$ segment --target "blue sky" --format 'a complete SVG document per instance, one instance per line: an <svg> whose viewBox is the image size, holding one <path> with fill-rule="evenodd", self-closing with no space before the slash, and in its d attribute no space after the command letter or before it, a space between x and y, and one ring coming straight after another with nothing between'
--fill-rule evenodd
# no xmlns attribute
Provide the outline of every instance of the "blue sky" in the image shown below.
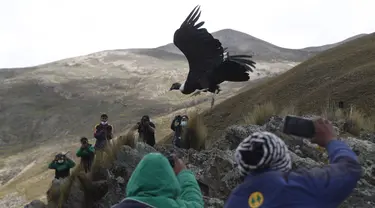
<svg viewBox="0 0 375 208"><path fill-rule="evenodd" d="M109 49L140 48L156 47L172 42L173 34L192 9L199 3L202 11L201 20L205 21L205 27L211 32L227 28L236 29L279 46L289 48L300 48L337 42L357 34L375 32L375 11L375 1L369 0L282 0L232 0L228 1L196 0L183 1L179 0L136 0L130 1L122 0L0 0L0 68L11 67L31 66L66 58Z"/></svg>

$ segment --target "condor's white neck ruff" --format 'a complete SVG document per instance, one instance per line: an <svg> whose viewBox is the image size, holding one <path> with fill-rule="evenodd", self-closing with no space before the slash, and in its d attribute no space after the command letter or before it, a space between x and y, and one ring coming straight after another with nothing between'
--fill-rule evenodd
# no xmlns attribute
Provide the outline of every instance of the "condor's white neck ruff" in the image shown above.
<svg viewBox="0 0 375 208"><path fill-rule="evenodd" d="M179 90L181 91L185 90L184 89L185 82L183 82L180 87Z"/></svg>

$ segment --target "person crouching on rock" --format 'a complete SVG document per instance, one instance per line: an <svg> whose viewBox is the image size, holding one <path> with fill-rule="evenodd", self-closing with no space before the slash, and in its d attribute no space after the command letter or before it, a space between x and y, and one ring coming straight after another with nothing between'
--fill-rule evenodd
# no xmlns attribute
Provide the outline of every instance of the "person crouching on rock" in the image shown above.
<svg viewBox="0 0 375 208"><path fill-rule="evenodd" d="M311 141L325 148L328 152L330 163L322 168L318 167L308 170L296 170L292 171L292 162L286 145L283 140L271 133L267 132L260 132L254 133L240 143L235 152L235 158L240 172L245 178L244 182L238 186L233 190L226 203L224 208L273 207L315 207L338 207L352 192L361 176L362 169L359 163L356 155L347 144L341 141L337 140L332 124L327 120L319 119L314 121L315 131L315 138Z"/></svg>
<svg viewBox="0 0 375 208"><path fill-rule="evenodd" d="M166 157L159 153L149 153L141 160L133 172L126 186L126 198L117 205L112 206L112 208L154 208L170 208L174 207L183 208L203 208L204 204L203 197L200 188L193 172L187 169L183 161L175 156L173 156L172 165Z"/></svg>
<svg viewBox="0 0 375 208"><path fill-rule="evenodd" d="M80 163L86 173L90 171L94 158L95 154L95 150L93 146L89 143L87 138L86 137L82 137L80 141L81 143L81 147L77 150L76 155L76 156L81 158L81 163Z"/></svg>
<svg viewBox="0 0 375 208"><path fill-rule="evenodd" d="M49 164L48 168L50 169L54 169L55 171L55 179L62 179L67 177L70 176L70 169L74 167L75 166L75 162L66 156L65 154L60 153L56 155L53 161Z"/></svg>

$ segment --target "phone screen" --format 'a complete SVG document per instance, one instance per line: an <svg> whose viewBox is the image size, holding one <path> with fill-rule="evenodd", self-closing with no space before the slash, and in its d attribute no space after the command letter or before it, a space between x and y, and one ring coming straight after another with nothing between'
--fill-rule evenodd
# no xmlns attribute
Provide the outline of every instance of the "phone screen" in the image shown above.
<svg viewBox="0 0 375 208"><path fill-rule="evenodd" d="M286 116L284 126L283 133L306 138L313 138L315 134L315 128L312 120L294 116Z"/></svg>

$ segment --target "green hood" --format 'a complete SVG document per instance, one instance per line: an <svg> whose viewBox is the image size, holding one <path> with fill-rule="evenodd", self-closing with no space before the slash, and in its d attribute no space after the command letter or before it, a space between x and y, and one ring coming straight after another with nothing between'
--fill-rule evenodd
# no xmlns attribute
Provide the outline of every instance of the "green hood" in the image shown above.
<svg viewBox="0 0 375 208"><path fill-rule="evenodd" d="M203 208L204 206L203 197L193 172L187 169L183 170L176 176L167 158L159 153L149 153L140 161L129 180L126 191L127 199L131 199L142 202L157 208Z"/></svg>
<svg viewBox="0 0 375 208"><path fill-rule="evenodd" d="M143 158L137 166L128 182L126 191L127 197L140 200L155 206L157 203L150 201L150 197L155 198L166 198L170 199L175 200L179 197L181 190L180 185L174 172L167 158L159 153L149 153Z"/></svg>

